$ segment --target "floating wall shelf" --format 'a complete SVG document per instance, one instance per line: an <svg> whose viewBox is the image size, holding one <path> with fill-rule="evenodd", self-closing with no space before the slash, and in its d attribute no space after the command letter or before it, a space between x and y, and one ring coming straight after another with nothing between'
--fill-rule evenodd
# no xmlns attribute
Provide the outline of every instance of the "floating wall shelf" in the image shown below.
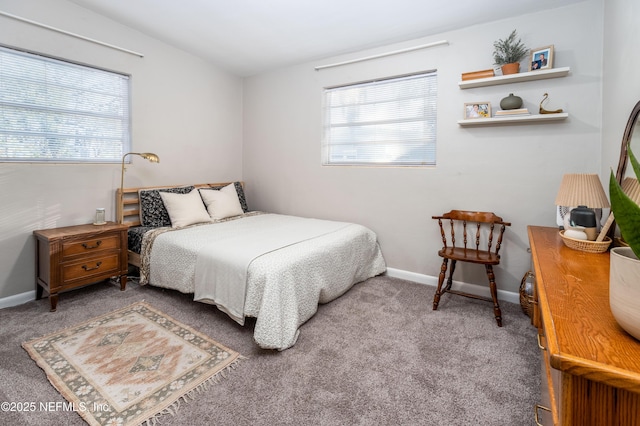
<svg viewBox="0 0 640 426"><path fill-rule="evenodd" d="M513 124L523 124L564 120L568 118L568 113L557 113L553 114L536 114L515 116L484 118L468 119L458 120L458 124L461 126L492 126L504 124L504 125Z"/></svg>
<svg viewBox="0 0 640 426"><path fill-rule="evenodd" d="M563 77L567 76L570 71L570 67L565 67L561 68L551 69L544 70L525 72L503 76L499 76L477 79L461 81L458 84L460 89L467 89L471 88L505 84L555 78Z"/></svg>

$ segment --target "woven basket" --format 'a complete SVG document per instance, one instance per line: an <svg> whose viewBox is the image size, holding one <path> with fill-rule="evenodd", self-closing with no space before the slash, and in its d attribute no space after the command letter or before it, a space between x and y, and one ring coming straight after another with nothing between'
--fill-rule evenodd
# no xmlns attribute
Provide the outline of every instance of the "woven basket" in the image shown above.
<svg viewBox="0 0 640 426"><path fill-rule="evenodd" d="M612 241L610 237L605 237L603 241L599 242L586 240L579 240L564 236L564 230L559 232L562 239L565 245L570 248L576 250L592 253L601 253L606 252Z"/></svg>

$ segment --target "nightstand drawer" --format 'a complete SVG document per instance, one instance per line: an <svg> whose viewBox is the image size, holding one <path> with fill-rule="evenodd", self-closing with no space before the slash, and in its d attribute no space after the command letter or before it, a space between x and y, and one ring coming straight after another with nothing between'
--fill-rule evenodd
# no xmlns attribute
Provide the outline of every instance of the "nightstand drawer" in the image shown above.
<svg viewBox="0 0 640 426"><path fill-rule="evenodd" d="M62 251L63 261L71 257L81 255L91 255L96 252L107 250L120 249L120 238L118 234L109 234L111 235L98 236L86 239L81 239L73 238L65 239L62 243Z"/></svg>
<svg viewBox="0 0 640 426"><path fill-rule="evenodd" d="M106 279L113 275L119 275L119 261L120 253L116 252L106 256L90 258L64 264L61 267L61 276L62 274L61 284L63 287L71 283L75 283L81 280L87 280L91 282L101 278Z"/></svg>

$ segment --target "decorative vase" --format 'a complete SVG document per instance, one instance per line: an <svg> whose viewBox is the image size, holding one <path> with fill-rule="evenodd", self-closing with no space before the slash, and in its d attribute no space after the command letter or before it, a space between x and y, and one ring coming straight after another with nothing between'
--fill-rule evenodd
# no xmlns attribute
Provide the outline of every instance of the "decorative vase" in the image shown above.
<svg viewBox="0 0 640 426"><path fill-rule="evenodd" d="M500 106L502 110L511 110L521 108L523 102L521 97L517 96L516 96L512 93L510 93L508 97L503 98L500 102Z"/></svg>
<svg viewBox="0 0 640 426"><path fill-rule="evenodd" d="M514 74L519 72L519 68L520 64L518 63L510 63L501 66L502 74L505 75Z"/></svg>
<svg viewBox="0 0 640 426"><path fill-rule="evenodd" d="M610 307L615 319L621 327L636 339L640 340L640 261L629 247L616 247L611 249L610 262Z"/></svg>

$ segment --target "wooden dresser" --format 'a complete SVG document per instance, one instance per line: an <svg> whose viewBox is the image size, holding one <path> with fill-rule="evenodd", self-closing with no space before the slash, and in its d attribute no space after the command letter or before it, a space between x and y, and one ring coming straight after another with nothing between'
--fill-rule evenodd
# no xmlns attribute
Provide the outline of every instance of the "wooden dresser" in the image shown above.
<svg viewBox="0 0 640 426"><path fill-rule="evenodd" d="M113 277L120 277L121 290L125 290L128 270L127 253L127 235L128 225L123 225L110 222L104 225L96 225L88 224L33 231L36 239L36 298L40 300L44 289L48 292L52 312L57 309L58 293L67 290Z"/></svg>
<svg viewBox="0 0 640 426"><path fill-rule="evenodd" d="M534 310L533 321L539 332L539 342L542 353L542 403L551 409L551 415L539 422L544 425L613 426L640 426L640 342L629 335L615 321L609 306L609 253L595 254L573 250L564 245L556 228L529 226L528 231L536 279L534 298L536 305ZM544 412L537 407L537 412Z"/></svg>

